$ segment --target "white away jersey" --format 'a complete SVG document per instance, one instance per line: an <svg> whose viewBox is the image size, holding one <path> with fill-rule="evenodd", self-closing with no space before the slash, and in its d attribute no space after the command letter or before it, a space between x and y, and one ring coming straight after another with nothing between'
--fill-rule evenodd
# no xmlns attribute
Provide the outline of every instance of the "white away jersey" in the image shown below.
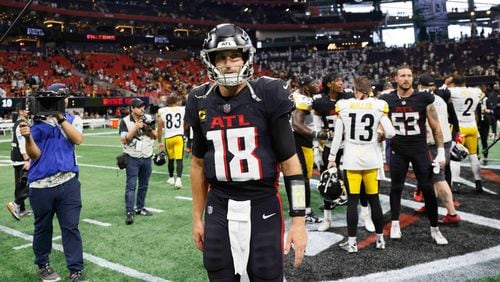
<svg viewBox="0 0 500 282"><path fill-rule="evenodd" d="M443 137L444 142L448 142L452 140L452 135L448 121L448 116L447 103L439 96L435 94L435 99L433 103L437 113L439 122ZM427 136L427 144L435 144L434 136L428 122L426 122Z"/></svg>
<svg viewBox="0 0 500 282"><path fill-rule="evenodd" d="M344 168L350 170L364 170L378 168L383 165L382 153L377 141L377 130L380 120L384 113L388 113L389 110L388 105L385 101L372 98L368 98L363 100L357 100L352 98L347 100L339 100L336 105L336 109L344 125Z"/></svg>
<svg viewBox="0 0 500 282"><path fill-rule="evenodd" d="M164 125L163 128L163 132L164 138L168 138L179 135L184 135L184 124L185 106L174 106L172 107L163 107L158 110L158 118L162 119Z"/></svg>
<svg viewBox="0 0 500 282"><path fill-rule="evenodd" d="M455 110L457 115L460 127L467 128L476 128L475 111L478 105L482 93L479 88L463 87L453 87L448 89L450 91L453 104Z"/></svg>

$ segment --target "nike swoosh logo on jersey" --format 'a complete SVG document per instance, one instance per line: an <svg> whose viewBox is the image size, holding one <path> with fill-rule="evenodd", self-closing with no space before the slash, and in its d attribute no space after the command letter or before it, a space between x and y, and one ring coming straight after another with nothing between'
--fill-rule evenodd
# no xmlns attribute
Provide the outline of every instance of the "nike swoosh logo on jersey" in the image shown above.
<svg viewBox="0 0 500 282"><path fill-rule="evenodd" d="M288 89L288 84L284 85L283 84L283 89L286 89L284 90Z"/></svg>
<svg viewBox="0 0 500 282"><path fill-rule="evenodd" d="M263 213L262 217L264 220L269 218L275 215L277 213L273 213L268 215L264 214Z"/></svg>

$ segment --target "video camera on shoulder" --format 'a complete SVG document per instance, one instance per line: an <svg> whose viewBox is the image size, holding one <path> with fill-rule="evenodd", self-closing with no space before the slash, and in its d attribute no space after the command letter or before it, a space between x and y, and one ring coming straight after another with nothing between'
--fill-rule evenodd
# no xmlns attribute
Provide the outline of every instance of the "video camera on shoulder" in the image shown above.
<svg viewBox="0 0 500 282"><path fill-rule="evenodd" d="M34 93L26 98L27 108L30 112L30 113L36 117L43 116L59 114L64 114L66 106L65 102L65 98L69 96L69 90L65 84L60 83L56 83L48 87L46 91L38 91Z"/></svg>

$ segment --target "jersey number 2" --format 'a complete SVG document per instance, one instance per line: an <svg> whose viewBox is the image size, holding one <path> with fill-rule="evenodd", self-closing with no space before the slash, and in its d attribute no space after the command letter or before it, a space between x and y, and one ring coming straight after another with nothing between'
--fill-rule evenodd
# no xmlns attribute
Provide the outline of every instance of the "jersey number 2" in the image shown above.
<svg viewBox="0 0 500 282"><path fill-rule="evenodd" d="M256 128L252 127L240 128L227 129L226 131L220 130L207 131L207 139L212 141L214 146L214 158L215 172L216 176L219 181L244 181L261 179L262 171L261 161L254 153L257 147ZM228 163L227 157L228 153L234 155Z"/></svg>

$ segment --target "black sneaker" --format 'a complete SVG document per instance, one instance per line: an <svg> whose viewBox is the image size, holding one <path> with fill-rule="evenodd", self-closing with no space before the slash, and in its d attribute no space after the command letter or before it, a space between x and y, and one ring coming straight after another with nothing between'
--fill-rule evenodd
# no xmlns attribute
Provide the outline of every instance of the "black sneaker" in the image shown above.
<svg viewBox="0 0 500 282"><path fill-rule="evenodd" d="M126 217L126 221L125 221L127 225L133 224L134 220L134 216L132 212L127 212Z"/></svg>
<svg viewBox="0 0 500 282"><path fill-rule="evenodd" d="M144 208L140 209L138 209L135 211L136 215L148 216L152 216L153 214L151 212Z"/></svg>
<svg viewBox="0 0 500 282"><path fill-rule="evenodd" d="M70 282L84 282L86 281L81 271L77 271L75 272L71 272L69 279Z"/></svg>
<svg viewBox="0 0 500 282"><path fill-rule="evenodd" d="M61 279L59 275L53 270L49 264L44 264L46 265L39 266L39 268L37 274L39 278L40 278L42 282L47 282L60 281Z"/></svg>
<svg viewBox="0 0 500 282"><path fill-rule="evenodd" d="M317 217L312 213L308 214L306 214L305 219L306 224L311 224L320 223L323 221Z"/></svg>

